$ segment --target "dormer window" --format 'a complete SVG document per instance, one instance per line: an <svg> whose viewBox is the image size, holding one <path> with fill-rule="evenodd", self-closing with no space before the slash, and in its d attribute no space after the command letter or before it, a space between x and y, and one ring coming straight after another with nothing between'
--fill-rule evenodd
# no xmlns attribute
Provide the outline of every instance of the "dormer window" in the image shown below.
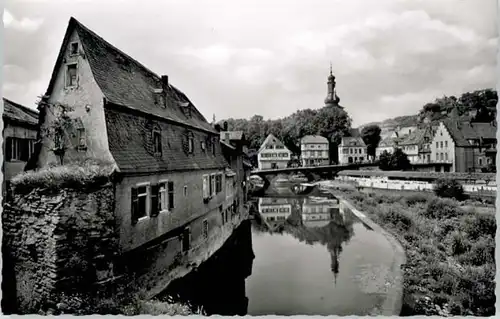
<svg viewBox="0 0 500 319"><path fill-rule="evenodd" d="M152 133L153 139L153 149L155 156L161 156L162 152L161 135L161 133L159 129L154 129Z"/></svg>
<svg viewBox="0 0 500 319"><path fill-rule="evenodd" d="M188 151L189 153L193 153L194 151L194 137L192 133L189 133L188 138Z"/></svg>
<svg viewBox="0 0 500 319"><path fill-rule="evenodd" d="M166 107L166 101L164 91L163 89L154 89L153 93L154 95L154 100L156 105L159 105L164 108Z"/></svg>
<svg viewBox="0 0 500 319"><path fill-rule="evenodd" d="M70 44L70 55L73 56L78 54L78 49L79 47L78 42L74 42Z"/></svg>

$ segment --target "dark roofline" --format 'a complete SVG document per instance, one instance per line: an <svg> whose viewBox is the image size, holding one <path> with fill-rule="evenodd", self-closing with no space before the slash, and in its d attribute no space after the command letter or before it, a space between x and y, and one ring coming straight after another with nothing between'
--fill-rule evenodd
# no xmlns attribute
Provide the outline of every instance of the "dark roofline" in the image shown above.
<svg viewBox="0 0 500 319"><path fill-rule="evenodd" d="M132 114L135 113L142 116L146 117L150 117L166 122L172 123L181 126L187 127L191 129L208 133L215 135L219 134L215 131L208 130L195 126L182 122L174 120L159 116L133 108L115 103L110 102L104 97L104 108L109 107L118 109L120 111L127 111Z"/></svg>
<svg viewBox="0 0 500 319"><path fill-rule="evenodd" d="M78 27L89 33L107 45L118 53L122 55L130 61L147 72L161 80L160 76L135 59L107 41L96 33L81 23L74 17L70 17L62 43L56 60L45 96L49 96L53 89L63 58L65 50L64 49L68 44L69 38L76 27ZM190 104L194 106L194 103L180 90L171 84L169 82L169 86L175 93L180 95L187 100ZM194 108L195 112L199 114L204 121L206 122L205 118L195 106ZM189 127L190 125L173 120L169 120ZM133 109L128 106L121 105L121 107ZM103 89L99 87L101 91L104 95ZM92 76L94 77L93 71L91 67ZM146 114L153 115L148 113ZM98 87L99 83L97 83Z"/></svg>
<svg viewBox="0 0 500 319"><path fill-rule="evenodd" d="M37 118L38 118L39 114L39 112L38 111L22 105L12 101L13 100L8 99L4 97L3 99L9 103L23 110L29 112L27 113L32 113L33 116Z"/></svg>

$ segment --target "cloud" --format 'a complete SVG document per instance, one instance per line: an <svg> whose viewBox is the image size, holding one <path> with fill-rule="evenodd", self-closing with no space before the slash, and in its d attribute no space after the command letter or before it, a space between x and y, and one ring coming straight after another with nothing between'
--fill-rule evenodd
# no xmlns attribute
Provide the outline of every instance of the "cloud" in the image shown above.
<svg viewBox="0 0 500 319"><path fill-rule="evenodd" d="M61 5L67 0L7 0L6 8L13 18L43 19L44 23L30 33L11 27L6 29L6 64L13 66L4 77L12 99L25 103L36 100L36 95L45 90L69 17L74 16L94 31L156 72L169 75L173 83L187 93L207 119L215 112L218 118L249 117L257 113L267 118L286 116L299 109L322 107L326 92L326 79L332 62L340 98L356 125L389 117L415 113L426 103L441 95L458 95L466 91L496 86L496 50L498 43L495 0L377 0L325 1L321 0L276 2L262 0L242 1L214 0L209 3L198 0L150 0L147 6L138 6L136 1L112 0L101 2L95 0L75 1L71 6Z"/></svg>
<svg viewBox="0 0 500 319"><path fill-rule="evenodd" d="M3 20L3 21L5 28L11 28L24 31L31 32L36 31L42 25L43 21L42 19L33 19L27 18L25 17L20 20L16 19L9 11L5 10L4 9Z"/></svg>

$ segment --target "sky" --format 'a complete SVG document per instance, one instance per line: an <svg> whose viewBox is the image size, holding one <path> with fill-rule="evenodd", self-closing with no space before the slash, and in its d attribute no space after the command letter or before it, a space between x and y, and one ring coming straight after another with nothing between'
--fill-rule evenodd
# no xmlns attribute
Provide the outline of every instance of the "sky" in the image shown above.
<svg viewBox="0 0 500 319"><path fill-rule="evenodd" d="M44 94L71 15L105 39L159 75L167 74L171 83L187 94L206 119L247 118L257 114L273 119L289 115L300 109L323 107L327 88L326 83L331 61L337 84L337 92L343 105L353 120L354 126L402 115L416 114L424 104L444 95L456 95L473 90L496 87L496 59L498 39L496 0L210 0L6 0L3 18L5 46L3 73L3 96L34 109L38 95Z"/></svg>

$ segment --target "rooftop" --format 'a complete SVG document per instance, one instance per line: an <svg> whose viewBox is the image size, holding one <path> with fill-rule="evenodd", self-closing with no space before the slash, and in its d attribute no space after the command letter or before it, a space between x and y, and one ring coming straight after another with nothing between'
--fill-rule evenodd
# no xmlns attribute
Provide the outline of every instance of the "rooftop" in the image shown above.
<svg viewBox="0 0 500 319"><path fill-rule="evenodd" d="M14 102L8 99L4 98L3 97L4 107L3 117L7 119L31 125L38 125L38 111L29 108Z"/></svg>

